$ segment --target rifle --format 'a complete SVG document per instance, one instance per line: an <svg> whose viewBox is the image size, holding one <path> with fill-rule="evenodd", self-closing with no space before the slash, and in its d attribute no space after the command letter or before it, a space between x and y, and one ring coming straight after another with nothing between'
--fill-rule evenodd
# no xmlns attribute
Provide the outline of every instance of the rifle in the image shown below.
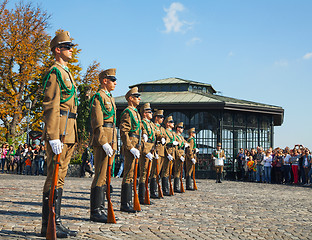
<svg viewBox="0 0 312 240"><path fill-rule="evenodd" d="M152 204L150 202L150 196L148 187L149 177L151 169L151 161L149 160L147 172L145 183L145 191L144 204L148 205ZM151 153L154 153L155 152L155 148L156 140L155 142L152 149L151 148Z"/></svg>
<svg viewBox="0 0 312 240"><path fill-rule="evenodd" d="M106 195L108 203L107 214L107 223L116 223L116 221L115 216L111 199L110 192L111 175L112 163L112 157L111 155L108 159L107 179L106 187L107 185ZM111 146L113 150L114 148L114 141L115 127L115 123L113 123L113 132ZM113 154L114 156L114 153Z"/></svg>
<svg viewBox="0 0 312 240"><path fill-rule="evenodd" d="M193 164L193 186L194 190L197 190L198 189L196 184L195 175L195 164ZM197 157L195 152L195 157L197 161Z"/></svg>
<svg viewBox="0 0 312 240"><path fill-rule="evenodd" d="M160 173L158 159L156 159L157 163L156 161L156 173L157 171L156 179L158 187L158 196L159 198L163 198L163 194L162 189L160 183L159 175Z"/></svg>
<svg viewBox="0 0 312 240"><path fill-rule="evenodd" d="M56 160L53 173L52 179L52 183L49 196L49 216L47 230L46 235L46 239L50 240L54 240L57 239L56 232L55 212L55 189L57 185L58 176L60 161L61 154L58 154ZM63 133L61 136L61 143L63 143L65 139L66 132L69 114L69 110L68 109L66 119L65 128Z"/></svg>
<svg viewBox="0 0 312 240"><path fill-rule="evenodd" d="M183 162L181 162L181 167L180 182L180 187L181 193L184 193L185 191L183 184L182 178L183 172Z"/></svg>
<svg viewBox="0 0 312 240"><path fill-rule="evenodd" d="M172 162L173 160L169 162L169 182L170 186L169 195L173 196L174 194L174 192L172 182L171 175L172 177L172 166L173 166Z"/></svg>
<svg viewBox="0 0 312 240"><path fill-rule="evenodd" d="M136 211L141 211L141 209L140 205L137 191L136 187L137 183L137 174L138 168L137 170L138 162L139 158L135 158L135 166L134 170L133 187L134 194L133 201L133 209ZM141 128L139 132L139 137L138 150L140 150L141 144Z"/></svg>

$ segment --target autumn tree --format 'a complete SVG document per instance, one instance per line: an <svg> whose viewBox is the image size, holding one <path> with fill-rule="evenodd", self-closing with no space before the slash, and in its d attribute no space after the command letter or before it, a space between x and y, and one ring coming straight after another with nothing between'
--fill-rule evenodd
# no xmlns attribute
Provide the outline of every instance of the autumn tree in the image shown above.
<svg viewBox="0 0 312 240"><path fill-rule="evenodd" d="M6 9L6 0L1 4L0 19L0 110L0 118L2 122L2 127L6 129L4 138L8 141L10 139L14 141L17 137L23 134L25 130L25 117L26 115L25 102L28 98L32 100L34 107L37 103L39 94L37 94L41 88L41 81L42 73L46 71L47 64L51 59L49 46L50 38L46 31L48 24L49 15L38 7L34 7L31 3L27 4L21 2L15 5L15 9Z"/></svg>

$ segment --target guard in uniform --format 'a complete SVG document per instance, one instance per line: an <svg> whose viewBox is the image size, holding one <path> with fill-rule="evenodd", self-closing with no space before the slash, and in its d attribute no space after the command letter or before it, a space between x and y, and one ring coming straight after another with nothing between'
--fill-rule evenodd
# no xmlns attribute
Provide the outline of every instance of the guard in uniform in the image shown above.
<svg viewBox="0 0 312 240"><path fill-rule="evenodd" d="M151 120L153 116L152 114L152 110L150 106L150 103L145 103L141 108L140 110L142 118L143 130L143 141L144 139L141 149L141 153L139 161L140 174L139 185L139 198L140 204L144 204L145 188L145 183L147 175L149 163L149 161L152 161L155 156L158 157L156 153L155 152L155 143L156 139L155 132L155 128L154 124Z"/></svg>
<svg viewBox="0 0 312 240"><path fill-rule="evenodd" d="M188 130L189 137L187 141L189 145L189 146L186 150L186 190L194 190L192 184L192 178L193 166L196 162L196 154L198 151L197 147L196 149L195 134L196 136L195 128L192 128Z"/></svg>
<svg viewBox="0 0 312 240"><path fill-rule="evenodd" d="M126 212L134 213L137 212L133 209L132 202L132 186L134 174L135 163L135 159L140 157L140 148L141 142L139 145L140 136L142 133L141 117L136 107L139 105L141 99L139 94L137 86L128 91L125 97L128 103L128 107L121 113L120 128L120 132L121 138L123 145L122 144L124 155L124 171L122 184L121 189L121 205L120 210Z"/></svg>
<svg viewBox="0 0 312 240"><path fill-rule="evenodd" d="M216 174L216 183L221 183L221 177L223 170L225 155L224 150L221 149L221 143L218 143L217 145L217 149L213 151L212 156L212 157L214 161L215 168Z"/></svg>
<svg viewBox="0 0 312 240"><path fill-rule="evenodd" d="M154 115L154 123L156 138L156 152L159 158L154 160L152 164L151 176L150 181L150 197L155 199L156 198L160 198L160 196L158 196L157 185L156 177L160 174L164 160L165 156L165 152L166 136L165 129L160 125L163 123L164 117L164 111L162 110L156 110L155 114ZM157 173L157 164L158 166L159 173Z"/></svg>
<svg viewBox="0 0 312 240"><path fill-rule="evenodd" d="M180 177L183 173L181 170L181 166L182 164L185 160L185 147L186 149L189 145L182 135L184 128L183 122L181 122L176 125L176 139L178 142L179 143L176 149L174 165L174 192L176 192L181 193L181 189L179 189L180 181Z"/></svg>
<svg viewBox="0 0 312 240"><path fill-rule="evenodd" d="M115 68L103 71L99 74L100 90L91 98L91 122L92 132L91 143L93 146L94 156L95 176L91 185L90 204L90 221L107 223L107 215L104 209L105 205L106 180L107 176L108 161L109 157L115 158L115 151L117 148L117 132L115 128L116 120L116 108L115 101L111 93L115 88L116 84L116 69Z"/></svg>
<svg viewBox="0 0 312 240"><path fill-rule="evenodd" d="M43 192L42 217L42 224L41 235L46 236L49 213L49 194L51 186L56 158L56 155L60 154L60 161L59 170L55 194L55 209L56 233L58 238L65 238L78 235L76 231L71 231L62 225L60 216L61 210L61 202L63 191L63 187L69 163L74 150L75 143L77 142L77 126L76 122L78 101L76 91L76 86L73 78L67 66L68 62L72 57L72 49L73 45L68 31L57 34L51 41L50 46L56 61L51 67L43 79L43 90L44 94L43 101L43 119L45 123L45 127L43 133L43 138L46 142L47 166L47 177L44 185ZM64 132L68 110L69 112L65 140L61 144L60 137Z"/></svg>
<svg viewBox="0 0 312 240"><path fill-rule="evenodd" d="M172 116L168 116L165 120L164 123L166 127L165 131L166 137L167 135L168 140L165 147L165 156L164 163L163 163L161 175L162 179L162 188L164 196L170 196L169 189L169 175L171 164L175 157L175 150L178 143L175 138L175 134L173 131L174 126L174 122Z"/></svg>

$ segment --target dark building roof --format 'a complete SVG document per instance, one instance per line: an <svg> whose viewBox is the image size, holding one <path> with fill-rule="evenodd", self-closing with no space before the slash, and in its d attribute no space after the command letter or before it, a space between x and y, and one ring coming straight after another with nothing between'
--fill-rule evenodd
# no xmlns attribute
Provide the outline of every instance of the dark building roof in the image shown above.
<svg viewBox="0 0 312 240"><path fill-rule="evenodd" d="M238 99L217 95L215 89L209 84L202 83L176 78L169 78L142 83L130 86L130 88L137 86L141 95L141 103L150 102L153 108L186 110L191 109L213 109L228 110L249 112L267 114L274 116L274 125L278 126L283 123L284 109L278 106L276 106ZM124 96L115 97L117 108L123 108L127 106L127 102Z"/></svg>

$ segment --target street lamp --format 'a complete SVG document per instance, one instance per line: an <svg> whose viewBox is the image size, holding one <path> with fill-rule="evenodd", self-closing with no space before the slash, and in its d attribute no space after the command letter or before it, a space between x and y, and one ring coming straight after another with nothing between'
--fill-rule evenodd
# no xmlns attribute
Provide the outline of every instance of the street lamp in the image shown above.
<svg viewBox="0 0 312 240"><path fill-rule="evenodd" d="M27 138L26 142L29 146L30 143L29 134L29 127L30 115L29 117L31 107L32 105L32 101L28 98L25 102L26 107L28 111L28 115L26 121L27 119Z"/></svg>

